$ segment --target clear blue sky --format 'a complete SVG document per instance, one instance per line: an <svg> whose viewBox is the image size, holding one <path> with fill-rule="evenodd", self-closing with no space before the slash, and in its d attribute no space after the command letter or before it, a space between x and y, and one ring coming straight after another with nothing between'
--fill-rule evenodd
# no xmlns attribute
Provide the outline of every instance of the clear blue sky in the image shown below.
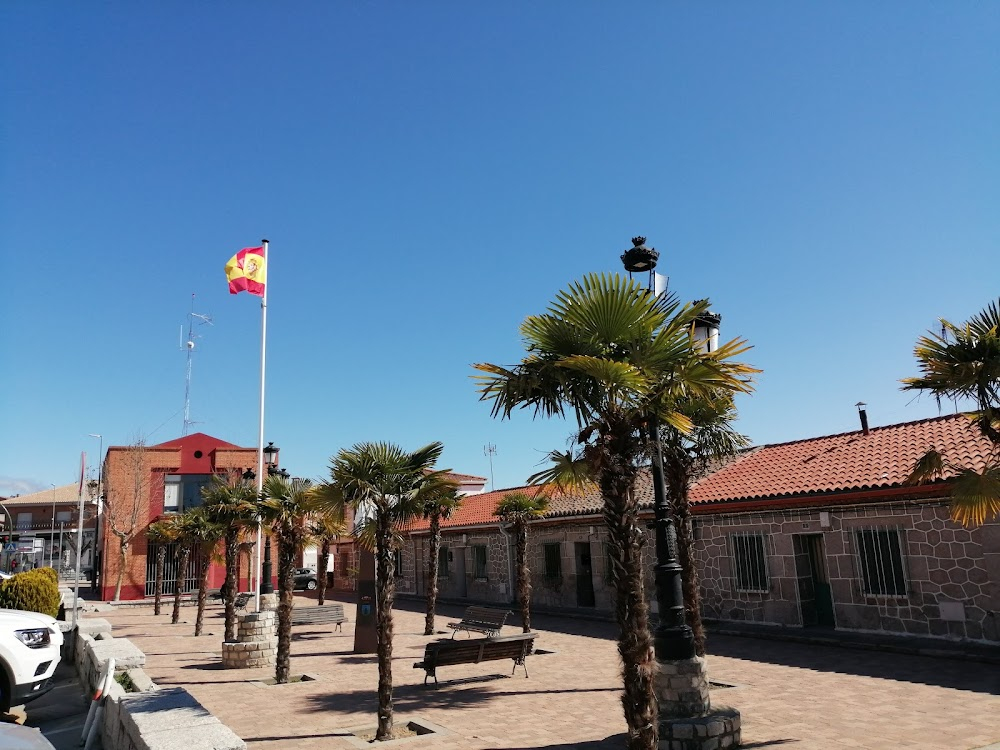
<svg viewBox="0 0 1000 750"><path fill-rule="evenodd" d="M489 476L483 445L496 444L496 486L521 484L548 450L565 446L567 424L492 420L470 381L472 362L514 363L521 354L517 325L584 272L620 269L618 257L637 233L662 252L660 269L683 298L710 297L723 319L723 337L743 336L756 346L747 359L763 369L755 396L742 399L740 428L760 444L857 429L856 401L866 401L873 426L937 415L935 403L899 392L899 379L915 373L912 343L941 316L961 321L998 296L1000 227L1000 3L333 2L176 4L12 2L0 5L0 250L3 262L0 495L71 482L82 451L125 442L138 433L158 443L181 435L185 357L176 347L192 295L216 324L200 329L192 389L194 428L246 446L256 443L259 328L258 298L228 295L222 266L239 248L271 240L267 438L283 448L282 461L294 475L321 476L333 452L361 440L384 439L412 448L441 439L446 467Z"/></svg>

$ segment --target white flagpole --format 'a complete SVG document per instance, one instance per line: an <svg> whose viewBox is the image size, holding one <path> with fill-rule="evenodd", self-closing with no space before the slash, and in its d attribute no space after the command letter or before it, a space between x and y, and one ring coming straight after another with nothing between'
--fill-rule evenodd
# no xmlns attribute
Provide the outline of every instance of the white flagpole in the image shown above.
<svg viewBox="0 0 1000 750"><path fill-rule="evenodd" d="M267 320L267 296L270 285L268 239L263 239L262 243L264 259L265 275L264 292L261 303L261 344L260 367L259 420L257 470L256 474L258 499L263 489L264 473L264 457L263 453L264 443L265 387L266 324ZM262 527L258 523L256 542L256 558L255 565L256 583L254 591L256 611L260 612L261 567Z"/></svg>
<svg viewBox="0 0 1000 750"><path fill-rule="evenodd" d="M74 589L72 623L74 630L77 624L79 591L83 525L84 505L84 476L86 461L86 452L81 452L81 469L79 485L79 507L76 540L75 582Z"/></svg>

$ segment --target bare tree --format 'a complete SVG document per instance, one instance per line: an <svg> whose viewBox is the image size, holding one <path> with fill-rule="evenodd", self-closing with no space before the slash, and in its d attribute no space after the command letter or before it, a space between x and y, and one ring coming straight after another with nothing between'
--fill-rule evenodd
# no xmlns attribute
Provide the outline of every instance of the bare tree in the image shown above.
<svg viewBox="0 0 1000 750"><path fill-rule="evenodd" d="M129 547L134 537L141 531L139 521L143 505L149 502L150 471L147 461L147 447L144 439L138 437L120 453L121 458L112 482L106 483L106 494L103 500L107 527L109 531L118 541L119 558L114 597L113 601L119 601Z"/></svg>

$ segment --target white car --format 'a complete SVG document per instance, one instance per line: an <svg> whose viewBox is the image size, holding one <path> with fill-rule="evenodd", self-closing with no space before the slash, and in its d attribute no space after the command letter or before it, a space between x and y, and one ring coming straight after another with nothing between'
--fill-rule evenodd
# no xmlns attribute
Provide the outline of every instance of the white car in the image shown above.
<svg viewBox="0 0 1000 750"><path fill-rule="evenodd" d="M60 660L63 635L55 619L44 614L19 610L0 609L0 710L6 711L12 706L21 705L41 696L51 688L51 679Z"/></svg>

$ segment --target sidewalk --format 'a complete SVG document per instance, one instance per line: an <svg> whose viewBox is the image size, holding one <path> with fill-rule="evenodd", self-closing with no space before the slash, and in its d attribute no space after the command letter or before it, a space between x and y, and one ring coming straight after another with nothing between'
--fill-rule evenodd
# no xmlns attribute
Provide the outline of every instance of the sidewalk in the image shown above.
<svg viewBox="0 0 1000 750"><path fill-rule="evenodd" d="M959 660L713 634L710 641L709 677L716 684L712 701L742 710L744 748L787 747L793 750L889 749L968 750L1000 742L1000 671L993 665ZM532 619L539 636L536 647L550 653L528 657L529 679L499 662L441 668L439 688L422 686L423 670L413 669L430 637L422 636L423 609L410 601L395 609L394 700L397 722L419 716L448 729L448 736L415 740L413 748L619 750L625 745L620 695L621 677L612 623L539 614ZM182 624L169 625L169 615L153 616L150 606L101 613L113 623L116 637L128 637L147 653L146 671L160 685L182 685L256 750L349 748L346 729L375 725L377 670L374 656L353 654L354 604L343 601L350 621L339 634L330 627L296 626L292 646L292 674L311 674L316 680L266 688L257 681L271 672L220 669L222 611L216 607L206 613L206 636L193 637L193 610L185 609ZM442 606L437 630L461 615L461 607ZM316 606L310 598L298 597L296 606Z"/></svg>

